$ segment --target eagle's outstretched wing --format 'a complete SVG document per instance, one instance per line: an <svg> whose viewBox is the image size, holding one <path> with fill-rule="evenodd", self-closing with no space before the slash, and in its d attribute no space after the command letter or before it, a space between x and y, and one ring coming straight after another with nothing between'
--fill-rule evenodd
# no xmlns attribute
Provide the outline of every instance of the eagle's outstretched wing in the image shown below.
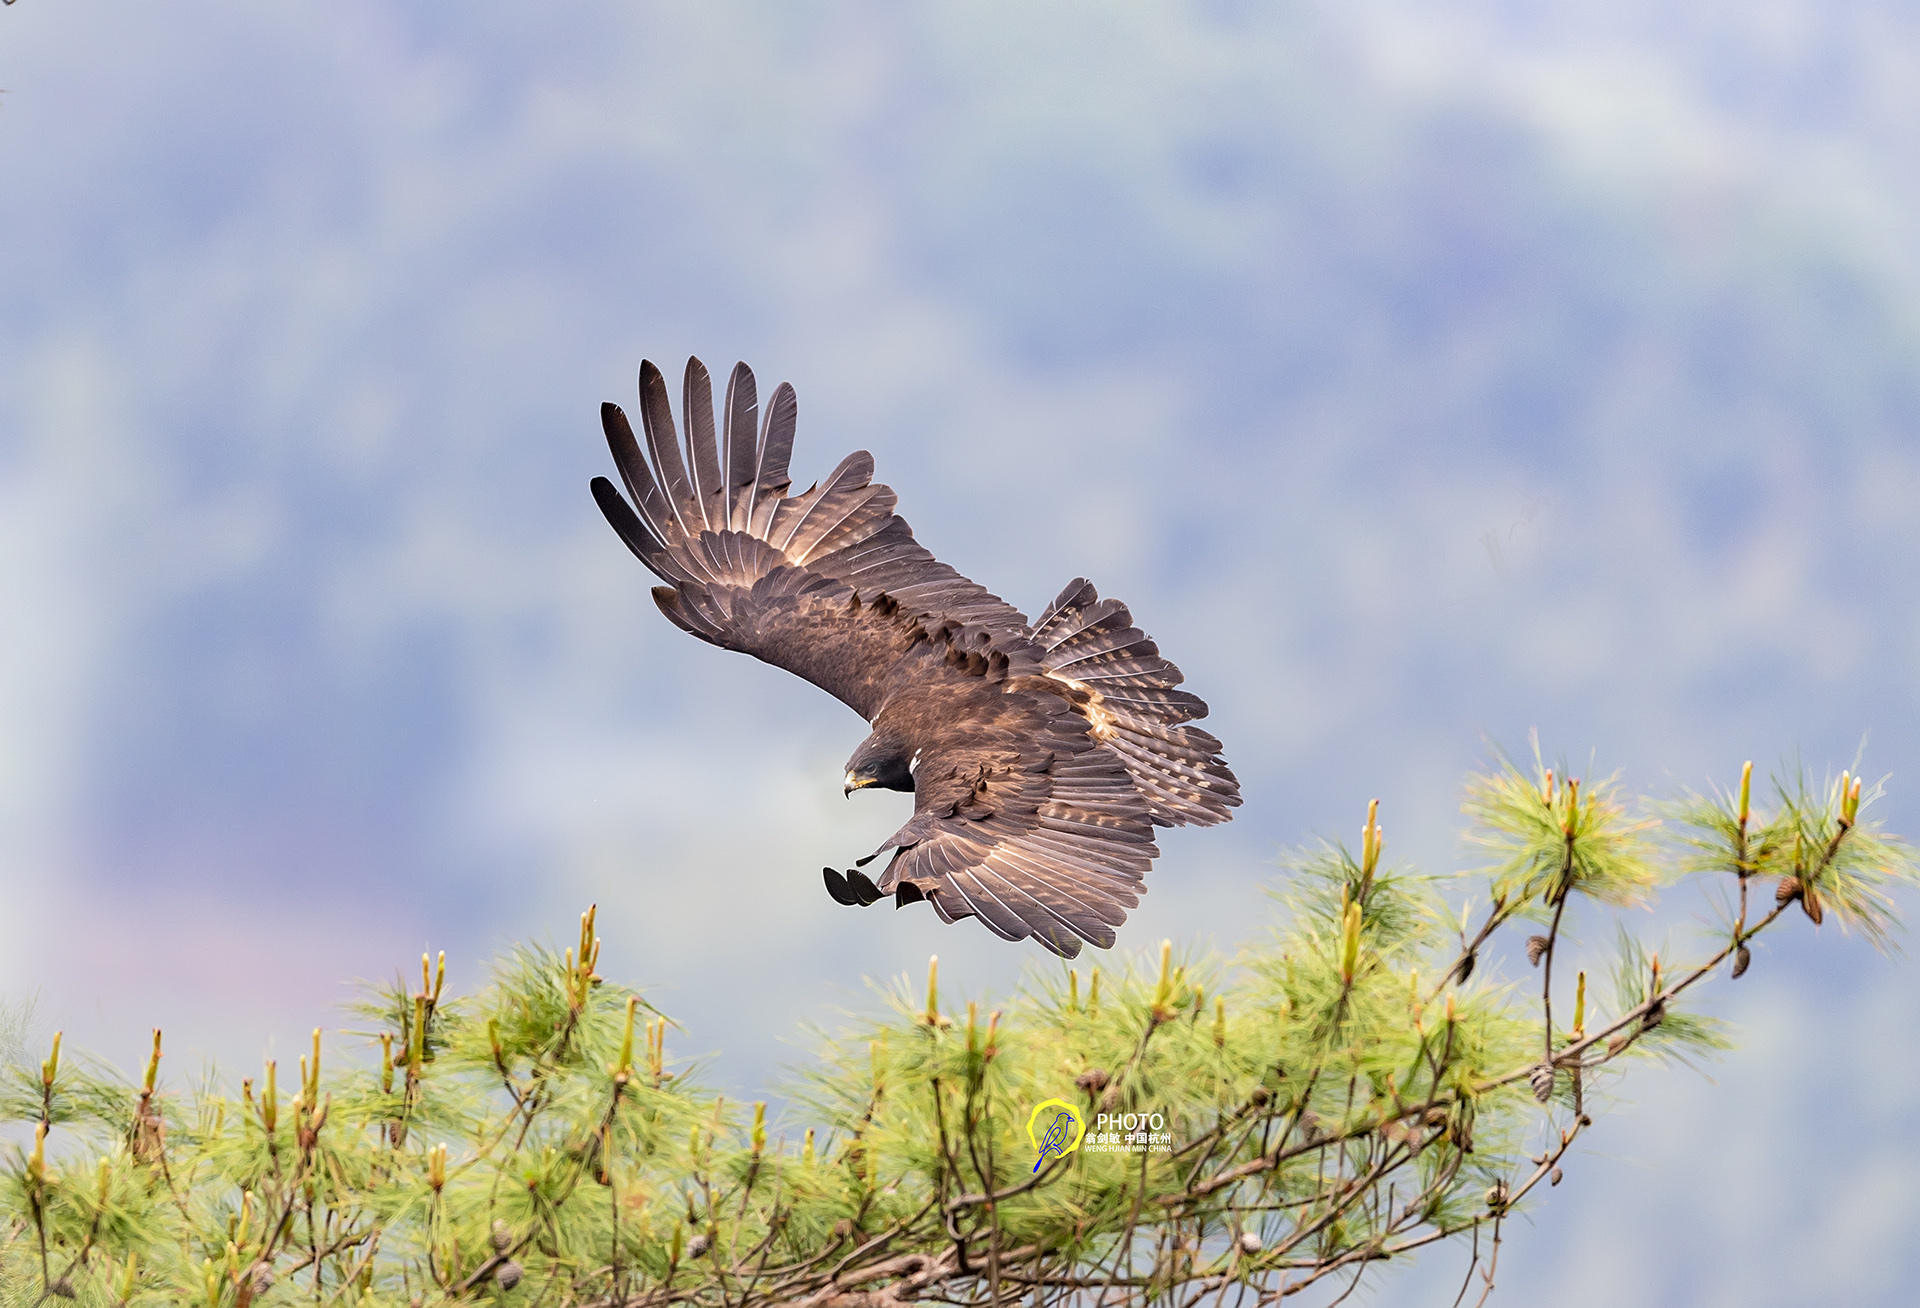
<svg viewBox="0 0 1920 1308"><path fill-rule="evenodd" d="M1045 610L1033 631L1046 675L1070 688L1076 703L1089 719L1093 736L1118 755L1148 802L1153 823L1164 826L1214 825L1228 820L1241 801L1238 782L1220 755L1222 746L1217 738L1190 723L1207 715L1208 707L1198 696L1175 688L1185 679L1177 666L1160 656L1157 644L1133 624L1129 609L1117 599L1101 600L1091 582L1076 578Z"/></svg>
<svg viewBox="0 0 1920 1308"><path fill-rule="evenodd" d="M760 420L753 372L741 363L732 372L717 432L709 374L696 358L687 365L683 394L684 450L676 434L664 377L650 361L641 365L640 386L646 455L619 406L602 405L603 427L631 504L603 477L592 481L593 496L628 547L666 584L653 592L667 618L705 641L754 655L814 682L870 720L880 706L880 678L929 627L943 627L979 645L1025 652L1032 647L1025 615L930 555L893 510L897 498L888 486L872 483L873 461L865 450L849 455L823 482L791 495L788 464L797 416L792 386L781 384Z"/></svg>

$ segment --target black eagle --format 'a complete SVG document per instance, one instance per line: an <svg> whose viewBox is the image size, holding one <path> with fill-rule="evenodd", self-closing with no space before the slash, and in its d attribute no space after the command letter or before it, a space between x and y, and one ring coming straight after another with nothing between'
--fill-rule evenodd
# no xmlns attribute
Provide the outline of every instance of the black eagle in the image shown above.
<svg viewBox="0 0 1920 1308"><path fill-rule="evenodd" d="M1191 724L1208 710L1117 600L1103 600L1085 579L1071 582L1035 622L930 554L914 537L865 450L848 455L824 481L793 495L788 470L797 414L794 389L783 382L760 415L753 372L736 364L717 424L709 373L696 358L687 364L683 391L684 451L677 437L664 377L650 361L641 363L639 382L646 455L619 406L602 405L603 426L628 498L603 477L592 480L593 497L628 547L663 581L653 598L672 623L714 645L747 653L805 678L858 712L873 728L846 765L846 790L876 786L915 794L915 816L860 865L892 847L895 853L876 882L857 871L824 870L829 890L841 903L926 900L947 923L972 915L1005 940L1033 938L1057 954L1073 958L1086 940L1110 948L1157 852L1152 827L1225 822L1242 800L1217 738Z"/></svg>

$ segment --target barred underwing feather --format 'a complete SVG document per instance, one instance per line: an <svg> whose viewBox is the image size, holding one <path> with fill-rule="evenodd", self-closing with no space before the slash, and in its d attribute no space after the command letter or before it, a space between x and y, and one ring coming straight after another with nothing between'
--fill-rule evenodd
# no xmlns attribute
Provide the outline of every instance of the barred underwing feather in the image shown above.
<svg viewBox="0 0 1920 1308"><path fill-rule="evenodd" d="M1134 626L1126 606L1100 600L1094 587L1084 579L1074 579L1050 605L1035 637L1046 648L1043 661L1051 674L1067 679L1087 694L1096 734L1123 759L1133 780L1150 802L1155 823L1210 825L1224 820L1240 801L1237 781L1218 757L1219 743L1211 734L1184 724L1204 714L1205 704L1172 688L1184 680L1178 668L1158 656L1158 647ZM1160 703L1147 691L1166 696Z"/></svg>
<svg viewBox="0 0 1920 1308"><path fill-rule="evenodd" d="M1180 790L1193 789L1203 792L1213 788L1217 780L1217 774L1207 767L1195 765L1154 747L1154 742L1144 741L1126 732L1116 732L1105 742L1122 755L1138 780L1143 772L1158 783Z"/></svg>
<svg viewBox="0 0 1920 1308"><path fill-rule="evenodd" d="M1116 629L1095 625L1076 635L1068 645L1073 657L1049 658L1046 662L1049 667L1073 675L1073 669L1078 665L1106 660L1108 656L1129 657L1142 660L1158 657L1158 647L1135 627Z"/></svg>
<svg viewBox="0 0 1920 1308"><path fill-rule="evenodd" d="M1182 766L1205 765L1211 762L1219 746L1209 735L1200 741L1182 733L1187 730L1183 724L1169 726L1144 720L1133 714L1111 714L1113 738L1127 739L1135 748Z"/></svg>
<svg viewBox="0 0 1920 1308"><path fill-rule="evenodd" d="M1177 668L1156 656L1141 656L1129 648L1075 661L1070 665L1054 664L1049 667L1050 673L1063 679L1098 685L1103 689L1109 685L1124 687L1142 686L1169 687L1180 679Z"/></svg>
<svg viewBox="0 0 1920 1308"><path fill-rule="evenodd" d="M1100 691L1111 711L1120 714L1149 714L1163 723L1186 723L1205 716L1207 708L1204 702L1189 692L1148 686L1109 682L1102 684Z"/></svg>
<svg viewBox="0 0 1920 1308"><path fill-rule="evenodd" d="M1077 578L1066 586L1053 602L1046 607L1036 624L1036 635L1047 630L1055 624L1055 618L1065 610L1082 610L1094 603L1098 597L1091 583L1086 578Z"/></svg>

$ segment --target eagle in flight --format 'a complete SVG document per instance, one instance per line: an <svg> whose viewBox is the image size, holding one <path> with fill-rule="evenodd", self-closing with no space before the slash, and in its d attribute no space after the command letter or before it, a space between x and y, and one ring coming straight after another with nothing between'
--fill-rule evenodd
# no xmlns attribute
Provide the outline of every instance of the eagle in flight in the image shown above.
<svg viewBox="0 0 1920 1308"><path fill-rule="evenodd" d="M684 378L681 447L661 370L643 361L639 381L645 454L623 410L605 403L601 418L626 497L604 477L592 480L592 494L621 539L664 584L651 592L666 618L694 636L796 673L849 706L873 728L846 764L845 790L877 787L914 793L914 817L858 865L894 850L880 877L824 869L829 893L846 904L926 902L947 923L971 916L1008 941L1031 937L1056 954L1073 958L1086 940L1110 948L1157 852L1152 827L1224 823L1242 800L1217 738L1191 724L1208 710L1119 602L1074 579L1034 622L921 547L864 450L848 455L822 483L793 494L788 471L797 413L794 390L783 382L761 414L752 370L735 365L717 422L709 373L693 358Z"/></svg>

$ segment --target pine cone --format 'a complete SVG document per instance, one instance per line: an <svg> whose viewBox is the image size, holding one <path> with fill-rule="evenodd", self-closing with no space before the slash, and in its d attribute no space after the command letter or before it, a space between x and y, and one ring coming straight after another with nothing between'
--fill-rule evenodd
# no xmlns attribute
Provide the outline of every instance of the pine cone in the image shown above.
<svg viewBox="0 0 1920 1308"><path fill-rule="evenodd" d="M1477 958L1476 953L1469 951L1461 957L1452 974L1458 984L1464 984L1470 977L1474 970Z"/></svg>
<svg viewBox="0 0 1920 1308"><path fill-rule="evenodd" d="M1110 1078L1104 1068L1094 1067L1082 1072L1075 1080L1075 1085L1090 1095L1097 1094L1107 1088Z"/></svg>
<svg viewBox="0 0 1920 1308"><path fill-rule="evenodd" d="M1821 924L1824 916L1823 907L1817 893L1810 888L1803 893L1801 900L1803 910L1816 926Z"/></svg>
<svg viewBox="0 0 1920 1308"><path fill-rule="evenodd" d="M694 1237L687 1246L688 1256L696 1258L701 1257L707 1254L712 1244L711 1236L703 1233Z"/></svg>
<svg viewBox="0 0 1920 1308"><path fill-rule="evenodd" d="M507 1223L503 1220L496 1220L492 1225L489 1238L493 1249L498 1253L504 1253L513 1243L513 1233Z"/></svg>
<svg viewBox="0 0 1920 1308"><path fill-rule="evenodd" d="M1543 1062L1533 1068L1529 1074L1529 1080L1536 1100L1543 1104L1547 1102L1551 1096L1555 1078L1555 1072L1551 1065Z"/></svg>
<svg viewBox="0 0 1920 1308"><path fill-rule="evenodd" d="M1751 959L1750 949L1743 943L1736 948L1731 975L1732 979L1737 979L1743 975L1750 965Z"/></svg>
<svg viewBox="0 0 1920 1308"><path fill-rule="evenodd" d="M55 1296L67 1299L72 1299L76 1297L76 1291L70 1279L62 1275L50 1282L47 1288L49 1293Z"/></svg>
<svg viewBox="0 0 1920 1308"><path fill-rule="evenodd" d="M271 1265L264 1261L254 1263L250 1271L251 1293L256 1298L263 1296L272 1288L275 1280Z"/></svg>
<svg viewBox="0 0 1920 1308"><path fill-rule="evenodd" d="M1527 957L1531 966L1538 966L1548 947L1548 939L1540 935L1532 935L1527 939L1526 950Z"/></svg>
<svg viewBox="0 0 1920 1308"><path fill-rule="evenodd" d="M1782 906L1803 893L1803 887L1801 881L1796 877L1786 877L1781 880L1776 890L1776 906Z"/></svg>
<svg viewBox="0 0 1920 1308"><path fill-rule="evenodd" d="M1244 1254L1251 1255L1259 1253L1262 1247L1262 1243L1259 1236L1251 1231L1243 1231L1238 1238L1238 1244L1240 1249Z"/></svg>
<svg viewBox="0 0 1920 1308"><path fill-rule="evenodd" d="M502 1291L511 1291L520 1283L524 1275L524 1269L516 1261L508 1260L496 1267L493 1273L493 1279Z"/></svg>
<svg viewBox="0 0 1920 1308"><path fill-rule="evenodd" d="M1555 1166L1550 1173L1549 1178L1550 1182L1550 1186L1556 1186L1561 1183L1563 1176L1562 1170L1559 1166Z"/></svg>

